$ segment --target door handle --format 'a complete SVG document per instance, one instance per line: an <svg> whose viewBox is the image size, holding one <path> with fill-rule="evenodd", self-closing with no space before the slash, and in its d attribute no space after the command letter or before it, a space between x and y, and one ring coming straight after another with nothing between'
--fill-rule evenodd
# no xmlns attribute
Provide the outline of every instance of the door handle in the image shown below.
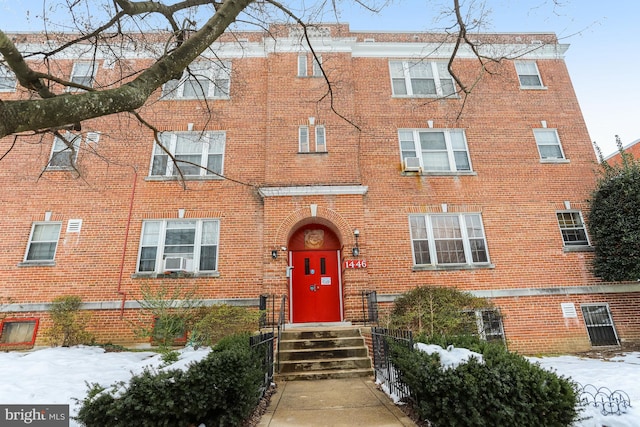
<svg viewBox="0 0 640 427"><path fill-rule="evenodd" d="M314 284L312 285L310 285L309 288L311 291L316 292L317 292L317 288L318 289L316 285Z"/></svg>

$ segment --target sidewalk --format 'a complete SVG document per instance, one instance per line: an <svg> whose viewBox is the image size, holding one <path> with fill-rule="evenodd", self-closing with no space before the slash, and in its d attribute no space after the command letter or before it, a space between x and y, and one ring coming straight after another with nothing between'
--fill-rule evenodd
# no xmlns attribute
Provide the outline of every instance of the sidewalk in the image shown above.
<svg viewBox="0 0 640 427"><path fill-rule="evenodd" d="M311 381L278 381L276 393L272 397L266 413L262 417L258 427L321 426L333 427L340 426L348 427L355 426L387 427L416 426L391 400L388 396L378 389L371 378L351 378L347 379L334 379Z"/></svg>

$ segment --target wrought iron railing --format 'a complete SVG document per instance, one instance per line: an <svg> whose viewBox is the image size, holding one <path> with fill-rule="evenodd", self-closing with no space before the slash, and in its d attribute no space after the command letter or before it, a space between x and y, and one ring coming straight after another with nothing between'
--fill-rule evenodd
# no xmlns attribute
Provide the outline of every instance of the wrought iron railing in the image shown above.
<svg viewBox="0 0 640 427"><path fill-rule="evenodd" d="M266 333L262 333L250 337L250 346L261 356L261 365L264 376L262 385L260 389L261 395L262 397L269 388L273 380L274 370L274 332L268 332Z"/></svg>
<svg viewBox="0 0 640 427"><path fill-rule="evenodd" d="M389 394L396 397L401 400L410 397L410 393L407 385L400 381L399 376L399 372L391 362L389 350L389 341L392 340L406 346L410 349L413 349L413 335L411 331L407 330L390 330L385 328L375 327L371 329L374 365L376 381L380 382Z"/></svg>
<svg viewBox="0 0 640 427"><path fill-rule="evenodd" d="M601 413L604 415L620 415L626 412L631 405L630 399L627 393L621 390L616 390L612 392L609 388L605 387L596 388L594 385L590 384L582 385L578 383L578 388L580 395L580 404L583 406L593 406L599 408Z"/></svg>
<svg viewBox="0 0 640 427"><path fill-rule="evenodd" d="M378 313L377 292L373 290L367 290L362 292L362 306L363 322L365 325L370 324L378 324Z"/></svg>
<svg viewBox="0 0 640 427"><path fill-rule="evenodd" d="M280 372L280 344L281 338L280 340L281 334L285 328L286 317L285 313L286 303L286 295L282 295L281 300L279 316L278 321L278 333L276 359L276 366L277 372Z"/></svg>

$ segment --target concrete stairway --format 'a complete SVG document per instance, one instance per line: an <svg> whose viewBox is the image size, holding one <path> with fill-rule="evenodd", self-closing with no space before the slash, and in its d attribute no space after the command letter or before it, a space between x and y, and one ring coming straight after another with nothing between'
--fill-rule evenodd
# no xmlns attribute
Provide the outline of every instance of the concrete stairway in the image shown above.
<svg viewBox="0 0 640 427"><path fill-rule="evenodd" d="M280 371L276 375L276 379L292 381L297 380L332 379L342 378L365 377L373 375L371 360L368 355L368 350L359 329L355 328L334 328L332 329L299 329L282 331L280 335L279 361Z"/></svg>

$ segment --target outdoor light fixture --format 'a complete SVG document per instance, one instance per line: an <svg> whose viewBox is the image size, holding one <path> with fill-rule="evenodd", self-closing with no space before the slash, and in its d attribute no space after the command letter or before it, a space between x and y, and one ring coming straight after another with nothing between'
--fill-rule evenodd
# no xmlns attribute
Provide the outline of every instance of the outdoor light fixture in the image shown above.
<svg viewBox="0 0 640 427"><path fill-rule="evenodd" d="M358 229L355 229L353 233L354 233L355 239L355 247L352 248L352 255L355 257L359 256L359 248L358 241L359 235L360 233Z"/></svg>
<svg viewBox="0 0 640 427"><path fill-rule="evenodd" d="M277 259L278 255L278 251L275 249L271 251L271 255L272 259Z"/></svg>

